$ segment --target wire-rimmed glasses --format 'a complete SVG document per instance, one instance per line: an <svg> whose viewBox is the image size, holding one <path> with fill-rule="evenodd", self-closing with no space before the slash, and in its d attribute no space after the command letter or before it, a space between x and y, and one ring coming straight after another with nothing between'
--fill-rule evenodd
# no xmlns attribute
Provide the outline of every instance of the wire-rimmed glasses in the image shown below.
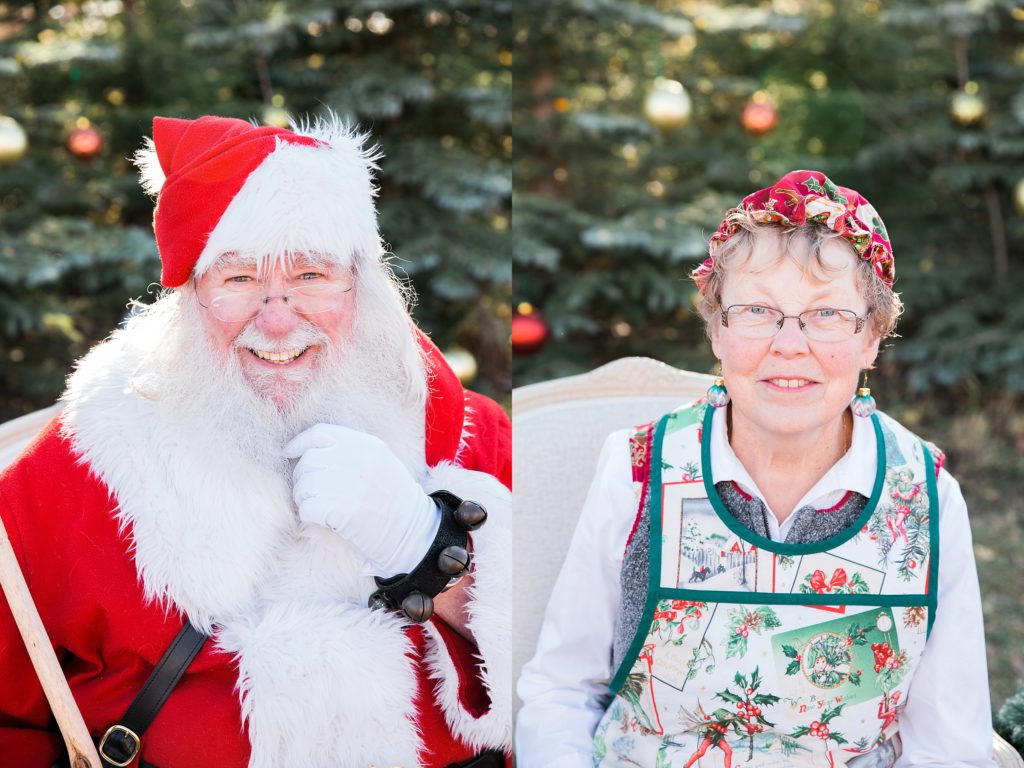
<svg viewBox="0 0 1024 768"><path fill-rule="evenodd" d="M308 271L287 282L293 284L280 295L270 296L268 284L249 275L240 274L225 278L204 279L195 283L198 302L218 319L225 322L245 322L259 315L270 300L280 298L294 311L303 315L317 315L340 307L342 296L352 290L355 276L348 272L342 277L328 275L321 272Z"/></svg>
<svg viewBox="0 0 1024 768"><path fill-rule="evenodd" d="M827 307L820 307L808 309L796 315L786 315L781 310L763 305L749 304L735 304L721 309L722 325L729 328L740 337L752 339L764 339L774 337L778 332L787 318L795 319L808 339L825 342L846 340L862 330L870 310L862 317L852 310Z"/></svg>

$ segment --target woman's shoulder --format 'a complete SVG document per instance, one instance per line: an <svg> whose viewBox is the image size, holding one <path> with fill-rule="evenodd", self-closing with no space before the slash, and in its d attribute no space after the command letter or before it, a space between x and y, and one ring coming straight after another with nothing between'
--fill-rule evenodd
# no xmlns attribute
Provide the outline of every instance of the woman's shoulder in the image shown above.
<svg viewBox="0 0 1024 768"><path fill-rule="evenodd" d="M920 445L929 453L936 477L938 477L946 462L946 453L934 443L922 437L915 431L907 427L893 417L881 411L876 412L886 442L895 439L901 444L908 445Z"/></svg>

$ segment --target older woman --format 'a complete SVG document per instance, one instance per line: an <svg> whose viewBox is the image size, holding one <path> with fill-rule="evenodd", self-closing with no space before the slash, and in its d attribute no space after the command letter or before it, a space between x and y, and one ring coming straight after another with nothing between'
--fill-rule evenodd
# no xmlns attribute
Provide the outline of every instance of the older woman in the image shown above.
<svg viewBox="0 0 1024 768"><path fill-rule="evenodd" d="M744 766L991 766L991 725L981 608L965 502L939 451L879 411L860 378L872 367L882 339L892 334L902 305L892 288L895 267L886 231L873 207L855 191L837 186L820 172L796 171L741 201L711 239L710 256L694 273L712 347L721 364L721 377L704 398L647 425L614 434L607 441L569 553L551 598L535 656L525 668L518 689L524 702L517 728L518 760L524 768Z"/></svg>

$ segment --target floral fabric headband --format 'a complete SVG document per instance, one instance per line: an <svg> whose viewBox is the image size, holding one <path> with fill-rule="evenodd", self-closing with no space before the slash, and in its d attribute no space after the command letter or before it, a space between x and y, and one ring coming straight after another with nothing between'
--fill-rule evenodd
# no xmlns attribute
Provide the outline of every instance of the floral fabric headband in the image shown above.
<svg viewBox="0 0 1024 768"><path fill-rule="evenodd" d="M799 170L788 173L773 185L745 197L738 208L731 209L709 242L709 257L691 273L702 295L713 269L715 254L719 245L739 230L739 226L729 221L729 214L744 209L758 222L780 224L787 227L798 227L810 222L821 222L850 241L859 257L870 262L881 279L891 288L895 277L894 260L890 241L882 220L872 205L855 190L837 186L822 172Z"/></svg>

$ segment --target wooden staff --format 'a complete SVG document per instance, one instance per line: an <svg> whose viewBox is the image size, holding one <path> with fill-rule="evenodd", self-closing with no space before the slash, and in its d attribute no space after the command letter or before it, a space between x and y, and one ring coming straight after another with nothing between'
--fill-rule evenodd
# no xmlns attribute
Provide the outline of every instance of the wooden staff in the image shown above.
<svg viewBox="0 0 1024 768"><path fill-rule="evenodd" d="M0 583L42 686L65 742L72 768L102 768L99 756L58 661L18 563L2 520L0 520Z"/></svg>

